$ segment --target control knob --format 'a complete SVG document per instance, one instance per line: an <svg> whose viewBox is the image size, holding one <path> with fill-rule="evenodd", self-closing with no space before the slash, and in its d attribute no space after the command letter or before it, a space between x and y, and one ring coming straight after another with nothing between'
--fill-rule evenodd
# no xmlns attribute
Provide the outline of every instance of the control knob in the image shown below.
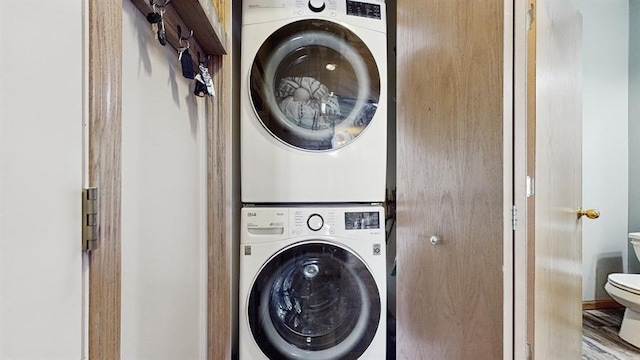
<svg viewBox="0 0 640 360"><path fill-rule="evenodd" d="M325 8L326 7L325 2L324 0L309 0L308 7L314 12L322 12Z"/></svg>
<svg viewBox="0 0 640 360"><path fill-rule="evenodd" d="M323 228L324 222L323 217L318 214L313 214L311 215L310 215L307 221L307 224L309 228L313 231L318 231Z"/></svg>

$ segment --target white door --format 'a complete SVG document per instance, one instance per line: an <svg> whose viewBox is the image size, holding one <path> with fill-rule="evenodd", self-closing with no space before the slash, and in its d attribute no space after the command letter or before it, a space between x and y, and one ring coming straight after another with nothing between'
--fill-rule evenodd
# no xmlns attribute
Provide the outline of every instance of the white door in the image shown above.
<svg viewBox="0 0 640 360"><path fill-rule="evenodd" d="M82 355L82 301L81 192L83 181L83 6L81 1L34 1L2 0L0 7L0 359L80 359Z"/></svg>
<svg viewBox="0 0 640 360"><path fill-rule="evenodd" d="M577 359L581 357L582 322L581 313L582 258L581 253L581 220L576 215L576 210L581 207L582 115L582 17L569 1L539 1L537 5L537 31L535 73L535 105L535 173L536 193L533 199L535 203L535 244L533 308L533 316L528 320L534 323L533 353L534 359Z"/></svg>

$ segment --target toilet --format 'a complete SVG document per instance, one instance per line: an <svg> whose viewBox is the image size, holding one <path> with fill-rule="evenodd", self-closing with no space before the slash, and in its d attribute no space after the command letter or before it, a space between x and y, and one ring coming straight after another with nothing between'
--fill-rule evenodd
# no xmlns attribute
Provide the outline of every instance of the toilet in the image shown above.
<svg viewBox="0 0 640 360"><path fill-rule="evenodd" d="M632 274L614 273L608 275L608 280L604 288L612 298L620 304L626 307L624 316L619 334L620 338L633 345L640 348L640 274ZM629 237L636 255L640 261L640 232L638 233L629 233Z"/></svg>

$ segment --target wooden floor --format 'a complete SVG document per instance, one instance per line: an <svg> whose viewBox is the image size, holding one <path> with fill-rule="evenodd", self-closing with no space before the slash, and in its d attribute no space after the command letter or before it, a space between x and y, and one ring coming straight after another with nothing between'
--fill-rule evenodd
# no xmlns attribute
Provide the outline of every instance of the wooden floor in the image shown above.
<svg viewBox="0 0 640 360"><path fill-rule="evenodd" d="M640 359L640 349L636 348L620 339L617 334L624 314L624 309L604 309L600 310L587 310L583 312L583 360L636 360Z"/></svg>

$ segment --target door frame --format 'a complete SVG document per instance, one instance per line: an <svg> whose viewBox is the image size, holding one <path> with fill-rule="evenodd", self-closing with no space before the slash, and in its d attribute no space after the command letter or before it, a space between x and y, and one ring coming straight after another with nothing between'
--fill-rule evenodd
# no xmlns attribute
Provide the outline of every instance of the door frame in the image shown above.
<svg viewBox="0 0 640 360"><path fill-rule="evenodd" d="M537 16L538 0L516 1L514 20L514 200L518 210L518 226L515 231L514 262L514 360L534 358L533 350L535 343L535 294L536 272L535 256L536 252L535 184L536 166L536 88L537 48ZM528 185L527 176L531 176L532 180Z"/></svg>
<svg viewBox="0 0 640 360"><path fill-rule="evenodd" d="M88 146L89 186L97 186L100 190L99 249L89 254L88 338L88 354L91 359L118 359L121 355L121 203L122 163L121 157L122 127L122 5L124 0L112 0L90 1L85 0L88 4L88 69L84 70L88 77ZM232 287L233 261L232 222L234 209L233 196L232 138L233 120L231 116L232 101L232 58L230 54L212 56L210 71L216 90L217 97L207 100L207 213L208 273L207 326L207 359L232 358ZM226 32L231 35L232 1L212 0L217 9Z"/></svg>
<svg viewBox="0 0 640 360"><path fill-rule="evenodd" d="M99 187L101 200L99 204L99 249L89 253L88 333L88 353L90 359L120 359L121 315L121 201L122 164L121 157L122 123L122 0L103 0L101 1L88 1L88 42L89 68L84 70L88 73L88 124L89 130L88 147L89 187Z"/></svg>
<svg viewBox="0 0 640 360"><path fill-rule="evenodd" d="M513 318L514 326L513 338L514 342L513 360L524 360L529 358L528 335L528 285L529 281L527 249L529 240L533 242L533 238L528 238L529 218L528 204L526 179L528 172L528 156L530 144L528 140L528 121L527 106L529 93L528 88L527 53L528 35L527 12L529 4L534 0L515 2L513 35L514 33L513 50L514 63L513 70L513 132L514 143L513 192L514 204L519 211L517 218L519 222L514 232L514 266L513 270L514 298Z"/></svg>
<svg viewBox="0 0 640 360"><path fill-rule="evenodd" d="M503 359L515 359L515 336L517 332L516 326L515 297L517 290L515 278L516 272L515 264L519 263L515 257L516 237L517 233L514 229L514 205L517 205L515 197L516 185L515 178L516 167L518 163L515 150L518 143L515 138L515 98L517 89L515 85L516 45L515 22L517 7L521 1L504 0L504 27L503 102L503 155L504 159L503 174L504 228L503 250L504 254L503 268L504 274L503 306L504 310L503 321Z"/></svg>

